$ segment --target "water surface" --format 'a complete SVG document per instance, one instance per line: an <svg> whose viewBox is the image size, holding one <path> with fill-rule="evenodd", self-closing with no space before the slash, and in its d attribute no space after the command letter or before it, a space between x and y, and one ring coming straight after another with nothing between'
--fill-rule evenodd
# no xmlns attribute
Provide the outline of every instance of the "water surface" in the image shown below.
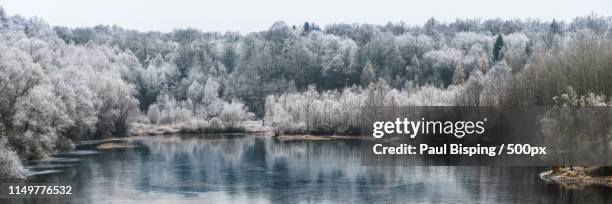
<svg viewBox="0 0 612 204"><path fill-rule="evenodd" d="M361 166L359 140L279 142L267 137L226 135L222 136L168 136L131 138L127 141L137 147L125 149L96 150L97 143L86 143L78 146L74 152L55 155L48 160L30 164L29 169L33 172L27 182L68 184L73 186L73 197L68 200L33 199L12 202L15 203L194 203L381 203L386 202L421 203L612 203L612 190L602 187L591 187L579 190L566 189L542 181L537 175L544 169L535 167L507 168L479 167L417 167L403 166L391 167Z"/></svg>

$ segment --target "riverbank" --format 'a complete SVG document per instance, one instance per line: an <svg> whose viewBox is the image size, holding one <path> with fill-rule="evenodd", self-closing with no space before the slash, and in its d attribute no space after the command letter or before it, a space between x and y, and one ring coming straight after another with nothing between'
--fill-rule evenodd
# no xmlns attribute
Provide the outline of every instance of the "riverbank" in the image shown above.
<svg viewBox="0 0 612 204"><path fill-rule="evenodd" d="M566 188L573 189L582 189L588 186L597 185L609 187L612 187L612 176L605 176L599 175L595 173L597 168L593 167L593 168L576 167L572 168L567 167L559 169L547 171L540 174L540 176L543 180L554 183Z"/></svg>
<svg viewBox="0 0 612 204"><path fill-rule="evenodd" d="M280 141L314 141L335 140L339 140L356 139L360 140L365 138L357 136L353 136L333 135L310 135L306 134L304 135L276 135L275 134L274 139Z"/></svg>
<svg viewBox="0 0 612 204"><path fill-rule="evenodd" d="M163 135L186 134L208 134L243 133L266 134L272 134L272 128L268 126L264 126L261 121L246 121L234 127L216 127L214 128L204 124L186 122L174 124L160 124L138 123L134 123L130 125L130 129L127 135L130 136L148 136Z"/></svg>

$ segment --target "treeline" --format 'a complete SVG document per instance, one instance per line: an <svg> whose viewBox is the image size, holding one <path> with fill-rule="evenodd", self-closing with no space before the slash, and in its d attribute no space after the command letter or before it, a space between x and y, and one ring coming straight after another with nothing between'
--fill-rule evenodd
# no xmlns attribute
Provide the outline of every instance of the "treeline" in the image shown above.
<svg viewBox="0 0 612 204"><path fill-rule="evenodd" d="M558 106L612 106L612 38L586 30L574 34L570 38L555 45L556 48L534 50L530 55L520 59L525 63L520 67L512 67L512 58L507 57L501 58L492 68L471 70L467 79L461 79L445 88L434 84L418 85L409 80L403 88L394 88L382 77L364 88L356 86L343 89L318 92L311 86L306 92L286 93L276 96L269 96L266 102L266 120L270 122L280 134L355 134L360 132L360 107L365 106L481 106L504 107ZM547 123L554 120L554 117L543 121L544 127L543 131L548 132L562 128Z"/></svg>
<svg viewBox="0 0 612 204"><path fill-rule="evenodd" d="M146 110L161 95L168 95L179 101L188 100L190 87L203 87L210 78L219 83L219 97L226 100L239 99L260 117L263 116L265 97L272 94L281 94L288 90L307 91L309 85L315 84L318 91L339 90L356 85L364 87L380 78L384 79L390 87L401 89L409 81L418 86L429 84L442 88L465 81L476 68L485 72L501 60L505 60L514 72L524 68L535 53L547 53L551 50L559 50L578 34L588 32L609 38L611 18L594 15L578 17L569 22L557 21L487 19L461 19L448 23L439 22L433 18L419 26L402 23L389 23L385 25L357 24L331 24L322 28L310 23L292 26L278 21L265 31L242 34L235 32L204 32L194 29L178 29L170 33L152 32L140 32L115 26L98 26L91 28L50 27L40 21L26 20L16 21L28 36L53 35L68 43L85 44L90 42L132 52L147 75L131 74L126 79L136 86L141 109Z"/></svg>

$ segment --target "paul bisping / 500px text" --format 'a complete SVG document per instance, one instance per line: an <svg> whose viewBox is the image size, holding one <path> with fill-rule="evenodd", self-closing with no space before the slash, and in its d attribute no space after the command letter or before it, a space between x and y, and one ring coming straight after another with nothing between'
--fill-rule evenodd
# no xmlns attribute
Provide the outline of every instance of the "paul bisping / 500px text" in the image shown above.
<svg viewBox="0 0 612 204"><path fill-rule="evenodd" d="M468 155L466 156L483 155L493 157L504 153L510 155L521 155L521 154L533 156L542 154L546 154L546 147L532 146L528 144L503 144L500 146L482 146L478 144L475 146L465 146L462 144L445 144L441 146L431 146L427 144L401 144L397 146L385 146L382 144L375 144L373 147L374 154L381 155L449 155Z"/></svg>

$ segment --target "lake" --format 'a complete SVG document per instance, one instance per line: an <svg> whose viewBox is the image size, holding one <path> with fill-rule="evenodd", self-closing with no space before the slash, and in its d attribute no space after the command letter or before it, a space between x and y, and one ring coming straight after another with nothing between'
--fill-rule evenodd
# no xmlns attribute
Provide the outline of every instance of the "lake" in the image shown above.
<svg viewBox="0 0 612 204"><path fill-rule="evenodd" d="M11 202L16 203L184 203L384 203L393 202L412 203L612 203L612 190L604 187L590 187L578 190L565 189L541 180L538 174L546 169L538 167L483 167L361 166L359 140L309 141L280 142L268 137L231 135L203 136L182 136L137 137L126 139L132 148L98 150L100 143L90 142L78 145L73 152L53 155L49 160L33 162L27 166L34 173L28 177L28 182L72 185L74 196L68 200L31 199Z"/></svg>

